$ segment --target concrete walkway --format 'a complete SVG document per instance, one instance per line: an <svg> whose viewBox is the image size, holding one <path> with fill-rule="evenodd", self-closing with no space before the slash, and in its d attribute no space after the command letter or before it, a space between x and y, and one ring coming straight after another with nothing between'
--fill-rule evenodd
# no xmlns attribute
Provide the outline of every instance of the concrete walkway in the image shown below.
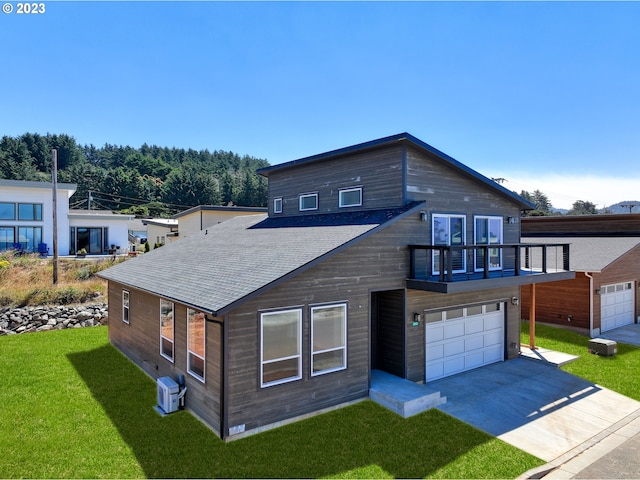
<svg viewBox="0 0 640 480"><path fill-rule="evenodd" d="M624 396L562 371L547 360L518 359L485 367L430 383L431 388L439 389L442 395L447 397L447 402L437 408L547 462L553 462L571 452L574 456L584 449L585 444L612 427L636 415L640 417L640 403Z"/></svg>
<svg viewBox="0 0 640 480"><path fill-rule="evenodd" d="M581 451L571 452L540 469L526 473L522 478L540 478L551 479L635 479L640 478L640 415L636 413L619 422L581 446ZM633 324L603 333L598 337L632 345L640 346L640 324Z"/></svg>

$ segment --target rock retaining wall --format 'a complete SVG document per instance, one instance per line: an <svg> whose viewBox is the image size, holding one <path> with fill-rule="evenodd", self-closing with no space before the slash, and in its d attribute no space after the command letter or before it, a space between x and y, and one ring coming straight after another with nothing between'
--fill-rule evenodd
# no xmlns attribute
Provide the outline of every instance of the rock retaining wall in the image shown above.
<svg viewBox="0 0 640 480"><path fill-rule="evenodd" d="M108 319L108 309L106 303L97 303L72 306L34 306L18 308L0 308L0 335L23 333L72 328L88 327L106 324Z"/></svg>

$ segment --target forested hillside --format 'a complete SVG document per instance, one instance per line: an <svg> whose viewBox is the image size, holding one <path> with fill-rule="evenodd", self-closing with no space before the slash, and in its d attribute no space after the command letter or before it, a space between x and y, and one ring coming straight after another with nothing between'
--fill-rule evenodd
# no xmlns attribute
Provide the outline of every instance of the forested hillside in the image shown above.
<svg viewBox="0 0 640 480"><path fill-rule="evenodd" d="M18 137L4 136L0 142L0 179L51 181L52 149L57 149L58 169L58 182L75 183L79 187L69 202L72 209L104 209L155 217L168 216L196 205L226 205L230 203L241 206L265 206L267 199L267 184L265 179L255 173L256 169L270 165L266 160L224 151L191 150L144 145L138 148L105 144L102 148L91 145L80 146L73 137L66 135L26 133Z"/></svg>

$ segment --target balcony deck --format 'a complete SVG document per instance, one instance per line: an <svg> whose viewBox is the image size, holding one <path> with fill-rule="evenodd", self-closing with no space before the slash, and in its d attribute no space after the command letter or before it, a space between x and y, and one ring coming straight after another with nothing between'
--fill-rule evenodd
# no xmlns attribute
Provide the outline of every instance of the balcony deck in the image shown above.
<svg viewBox="0 0 640 480"><path fill-rule="evenodd" d="M407 288L442 293L457 293L571 279L575 278L575 273L569 270L569 244L518 244L500 245L496 244L489 247L472 245L459 247L422 245L410 245L411 265L409 277L406 282ZM500 252L499 257L503 269L489 268L489 249ZM474 257L479 252L480 266L475 264ZM456 267L455 261L461 262L464 257L464 262ZM428 274L434 270L437 274ZM456 268L463 271L457 273Z"/></svg>

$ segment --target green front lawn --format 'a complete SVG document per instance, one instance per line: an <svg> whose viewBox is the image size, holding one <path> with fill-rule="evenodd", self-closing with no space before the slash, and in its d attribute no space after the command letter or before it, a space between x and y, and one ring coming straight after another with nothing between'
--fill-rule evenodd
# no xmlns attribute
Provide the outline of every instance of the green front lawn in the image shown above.
<svg viewBox="0 0 640 480"><path fill-rule="evenodd" d="M544 462L436 410L405 419L369 401L229 443L222 442L207 428L187 412L183 411L162 418L151 408L156 404L155 383L108 343L106 326L0 337L0 478L130 478L134 477L317 478L512 478Z"/></svg>
<svg viewBox="0 0 640 480"><path fill-rule="evenodd" d="M579 356L579 359L562 367L563 370L634 399L640 400L640 384L637 373L640 369L640 347L618 343L617 348L617 355L610 357L603 357L588 353L588 345L589 337L559 328L541 324L536 324L535 345L557 351L564 352ZM523 321L521 341L525 344L529 344L529 323Z"/></svg>

